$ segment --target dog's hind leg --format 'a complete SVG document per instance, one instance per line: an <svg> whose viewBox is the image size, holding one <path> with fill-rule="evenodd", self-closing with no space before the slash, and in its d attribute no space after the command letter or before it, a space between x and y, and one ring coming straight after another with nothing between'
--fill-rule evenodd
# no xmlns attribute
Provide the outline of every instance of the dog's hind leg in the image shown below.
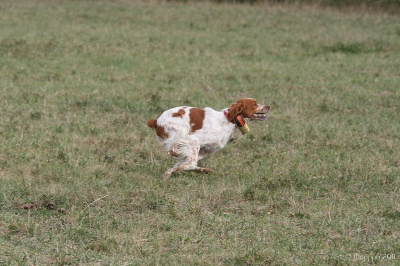
<svg viewBox="0 0 400 266"><path fill-rule="evenodd" d="M186 160L178 167L179 171L194 171L203 173L207 173L211 172L211 169L207 168L200 167L197 165L199 158L200 144L198 140L194 138L190 138L189 143L190 150L189 154L187 154Z"/></svg>
<svg viewBox="0 0 400 266"><path fill-rule="evenodd" d="M186 163L188 156L189 158L190 152L187 150L190 149L190 143L188 139L184 137L180 136L182 137L176 139L168 148L167 146L167 153L171 156L175 157L176 161L175 165L171 168L166 171L163 175L164 178L169 178L171 175L180 171L181 167L182 164Z"/></svg>
<svg viewBox="0 0 400 266"><path fill-rule="evenodd" d="M175 157L177 161L175 165L164 173L164 178L168 178L173 174L178 173L182 171L194 171L203 173L207 173L211 172L211 169L197 166L197 161L198 163L199 157L200 145L198 140L194 138L190 138L182 139L172 145L168 150L168 154Z"/></svg>

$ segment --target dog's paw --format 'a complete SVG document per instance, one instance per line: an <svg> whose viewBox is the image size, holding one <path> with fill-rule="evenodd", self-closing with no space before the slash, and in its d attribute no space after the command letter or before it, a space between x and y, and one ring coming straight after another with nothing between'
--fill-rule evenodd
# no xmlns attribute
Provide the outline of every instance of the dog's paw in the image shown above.
<svg viewBox="0 0 400 266"><path fill-rule="evenodd" d="M212 172L212 169L208 168L199 167L194 170L194 171L202 173L208 173Z"/></svg>
<svg viewBox="0 0 400 266"><path fill-rule="evenodd" d="M168 179L170 176L171 178L171 176L173 172L172 173L171 169L167 170L162 176L164 179Z"/></svg>
<svg viewBox="0 0 400 266"><path fill-rule="evenodd" d="M174 145L167 151L168 155L172 156L177 157L179 156L179 152L178 148Z"/></svg>

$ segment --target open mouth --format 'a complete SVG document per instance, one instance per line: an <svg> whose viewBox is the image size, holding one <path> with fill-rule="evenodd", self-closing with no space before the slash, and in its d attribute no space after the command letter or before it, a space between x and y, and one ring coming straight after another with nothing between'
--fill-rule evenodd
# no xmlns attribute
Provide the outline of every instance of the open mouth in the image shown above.
<svg viewBox="0 0 400 266"><path fill-rule="evenodd" d="M266 119L267 117L266 113L265 113L257 112L259 113L254 113L251 118L251 120L258 120L262 121Z"/></svg>
<svg viewBox="0 0 400 266"><path fill-rule="evenodd" d="M262 121L266 119L267 117L267 113L269 112L270 108L269 106L265 106L259 105L259 107L257 111L252 115L251 120L257 120Z"/></svg>

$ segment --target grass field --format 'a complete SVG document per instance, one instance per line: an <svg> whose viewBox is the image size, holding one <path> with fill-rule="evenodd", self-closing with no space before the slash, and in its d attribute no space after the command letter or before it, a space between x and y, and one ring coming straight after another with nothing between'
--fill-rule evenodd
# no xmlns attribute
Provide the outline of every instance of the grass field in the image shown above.
<svg viewBox="0 0 400 266"><path fill-rule="evenodd" d="M400 265L400 16L312 7L178 3L122 1L26 1L0 1L0 265L367 265ZM202 161L202 165L214 169L212 174L183 173L164 181L160 176L174 162L166 154L153 131L145 126L146 119L157 118L165 109L182 105L222 109L241 97L252 97L271 106L270 118L264 123L249 123L251 133L241 137L240 131L225 149Z"/></svg>

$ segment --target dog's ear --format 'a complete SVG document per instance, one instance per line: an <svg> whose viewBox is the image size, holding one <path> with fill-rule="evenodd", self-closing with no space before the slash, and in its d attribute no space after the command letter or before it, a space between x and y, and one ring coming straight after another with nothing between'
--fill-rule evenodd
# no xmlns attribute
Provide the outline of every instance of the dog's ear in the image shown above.
<svg viewBox="0 0 400 266"><path fill-rule="evenodd" d="M244 109L244 104L240 102L237 102L229 106L229 108L227 116L228 120L231 121L238 115L242 113Z"/></svg>

